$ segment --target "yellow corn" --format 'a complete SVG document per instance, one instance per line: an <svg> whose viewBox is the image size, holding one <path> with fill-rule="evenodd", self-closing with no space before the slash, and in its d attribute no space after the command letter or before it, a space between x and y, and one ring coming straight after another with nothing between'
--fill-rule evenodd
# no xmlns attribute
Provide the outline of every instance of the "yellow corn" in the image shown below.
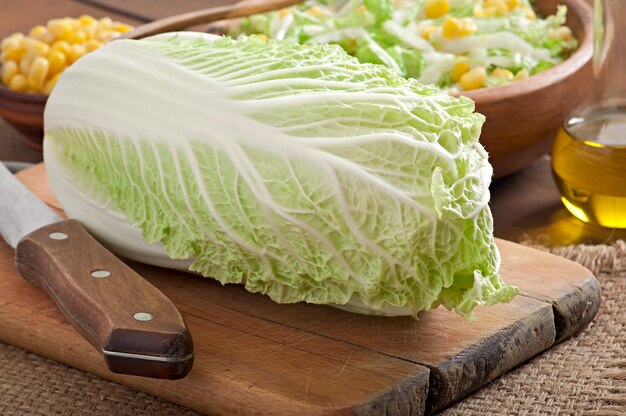
<svg viewBox="0 0 626 416"><path fill-rule="evenodd" d="M509 10L510 11L520 6L521 4L521 0L506 0L507 5Z"/></svg>
<svg viewBox="0 0 626 416"><path fill-rule="evenodd" d="M68 55L68 59L70 63L73 63L81 57L87 53L86 48L84 45L80 44L73 44L72 47L70 54Z"/></svg>
<svg viewBox="0 0 626 416"><path fill-rule="evenodd" d="M500 78L507 80L512 80L514 77L513 73L509 70L504 68L495 68L491 73L491 75L495 77Z"/></svg>
<svg viewBox="0 0 626 416"><path fill-rule="evenodd" d="M48 74L49 67L49 63L47 59L41 56L37 56L33 61L30 68L28 75L28 84L31 89L37 92L40 91Z"/></svg>
<svg viewBox="0 0 626 416"><path fill-rule="evenodd" d="M421 36L425 39L430 39L431 35L437 30L437 26L433 25L423 25L425 26L421 26L420 30L421 32Z"/></svg>
<svg viewBox="0 0 626 416"><path fill-rule="evenodd" d="M449 38L468 36L477 30L477 26L473 20L469 18L465 18L457 19L453 17L448 17L444 22L442 26L442 33L444 37Z"/></svg>
<svg viewBox="0 0 626 416"><path fill-rule="evenodd" d="M256 36L261 40L265 42L266 43L267 43L269 39L268 38L265 34L257 34Z"/></svg>
<svg viewBox="0 0 626 416"><path fill-rule="evenodd" d="M565 41L573 39L573 36L570 28L566 26L562 26L555 29L550 33L549 32L548 37L549 39L553 39L564 40Z"/></svg>
<svg viewBox="0 0 626 416"><path fill-rule="evenodd" d="M104 31L99 31L96 35L97 40L104 43L108 42L113 39L119 36L119 32L112 30L102 30Z"/></svg>
<svg viewBox="0 0 626 416"><path fill-rule="evenodd" d="M453 82L457 82L460 80L461 76L468 72L470 69L470 65L466 62L457 62L453 67L451 71L451 78Z"/></svg>
<svg viewBox="0 0 626 416"><path fill-rule="evenodd" d="M61 74L57 72L52 78L45 82L41 91L44 94L49 95L52 90L56 84Z"/></svg>
<svg viewBox="0 0 626 416"><path fill-rule="evenodd" d="M23 74L16 74L16 75L12 77L8 85L8 89L18 92L25 92L28 88L28 84L26 78Z"/></svg>
<svg viewBox="0 0 626 416"><path fill-rule="evenodd" d="M52 75L62 72L65 68L67 61L67 56L61 52L57 50L51 50L47 56L49 64L49 69L47 74Z"/></svg>
<svg viewBox="0 0 626 416"><path fill-rule="evenodd" d="M16 33L2 40L0 44L0 49L5 50L10 47L20 48L21 42L24 38L24 35L21 33Z"/></svg>
<svg viewBox="0 0 626 416"><path fill-rule="evenodd" d="M51 19L47 24L47 29L54 35L56 39L62 40L66 40L72 33L72 25L65 19Z"/></svg>
<svg viewBox="0 0 626 416"><path fill-rule="evenodd" d="M85 43L86 50L87 52L91 52L101 47L103 44L102 42L95 40L90 40Z"/></svg>
<svg viewBox="0 0 626 416"><path fill-rule="evenodd" d="M23 40L22 44L25 48L27 52L33 55L38 56L45 56L50 50L50 46L45 43L35 39L31 38L27 38Z"/></svg>
<svg viewBox="0 0 626 416"><path fill-rule="evenodd" d="M324 16L325 14L325 12L320 8L316 6L313 6L307 10L308 13L313 15L316 16Z"/></svg>
<svg viewBox="0 0 626 416"><path fill-rule="evenodd" d="M287 15L292 14L291 10L287 8L284 8L279 11L279 16L282 18L286 17Z"/></svg>
<svg viewBox="0 0 626 416"><path fill-rule="evenodd" d="M424 12L427 18L431 19L435 19L440 17L448 13L451 9L450 4L448 0L427 0L424 8Z"/></svg>
<svg viewBox="0 0 626 416"><path fill-rule="evenodd" d="M13 77L18 73L19 69L16 61L10 60L3 63L2 68L2 75L1 79L3 84L8 85Z"/></svg>
<svg viewBox="0 0 626 416"><path fill-rule="evenodd" d="M51 49L51 50L55 50L67 56L69 56L70 55L72 51L72 47L68 42L64 41L57 41L52 44Z"/></svg>
<svg viewBox="0 0 626 416"><path fill-rule="evenodd" d="M474 16L482 18L491 17L495 16L497 13L496 9L493 7L483 7L480 5L476 5L473 10L473 12Z"/></svg>
<svg viewBox="0 0 626 416"><path fill-rule="evenodd" d="M46 27L41 25L37 25L31 29L29 33L29 37L42 41L44 41L42 39L48 32L47 28Z"/></svg>
<svg viewBox="0 0 626 416"><path fill-rule="evenodd" d="M111 19L107 17L100 19L98 22L98 29L104 31L113 29L113 23L112 19Z"/></svg>
<svg viewBox="0 0 626 416"><path fill-rule="evenodd" d="M45 25L37 25L32 28L27 36L21 33L16 33L2 40L0 44L0 60L3 64L0 73L2 82L16 91L32 93L49 93L61 73L71 64L85 54L99 48L104 43L109 41L123 33L133 29L130 25L118 22L106 17L99 20L84 14L77 19L71 18L51 19Z"/></svg>
<svg viewBox="0 0 626 416"><path fill-rule="evenodd" d="M133 29L134 28L130 25L121 23L115 23L113 27L114 30L120 33L124 33L129 31Z"/></svg>
<svg viewBox="0 0 626 416"><path fill-rule="evenodd" d="M491 8L495 9L496 14L500 16L502 16L508 14L509 10L509 8L505 0L485 0L484 2L484 6L486 9Z"/></svg>
<svg viewBox="0 0 626 416"><path fill-rule="evenodd" d="M91 16L87 15L81 15L78 20L81 25L84 26L88 26L95 25L99 22L96 19Z"/></svg>
<svg viewBox="0 0 626 416"><path fill-rule="evenodd" d="M16 47L11 46L10 48L3 49L0 55L0 61L5 62L11 60L19 61L26 52L26 50L20 46Z"/></svg>
<svg viewBox="0 0 626 416"><path fill-rule="evenodd" d="M363 4L362 4L356 9L360 12L358 13L364 14L368 11L366 6Z"/></svg>
<svg viewBox="0 0 626 416"><path fill-rule="evenodd" d="M19 63L19 68L21 73L27 76L30 70L30 67L35 57L35 56L31 54L27 54L22 57L22 58Z"/></svg>
<svg viewBox="0 0 626 416"><path fill-rule="evenodd" d="M76 44L83 43L87 40L87 36L85 32L81 30L78 30L71 33L66 39L68 43L72 44Z"/></svg>
<svg viewBox="0 0 626 416"><path fill-rule="evenodd" d="M483 67L475 67L461 76L460 81L460 85L463 90L472 90L480 88L485 86L487 78L486 71Z"/></svg>

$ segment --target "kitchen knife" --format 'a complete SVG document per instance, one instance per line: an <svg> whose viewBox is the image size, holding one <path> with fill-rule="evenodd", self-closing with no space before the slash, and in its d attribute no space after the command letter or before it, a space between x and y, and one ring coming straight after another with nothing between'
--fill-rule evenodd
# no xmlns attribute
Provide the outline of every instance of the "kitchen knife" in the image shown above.
<svg viewBox="0 0 626 416"><path fill-rule="evenodd" d="M156 378L177 379L184 377L191 369L193 362L193 343L188 329L178 310L168 298L101 245L76 220L64 220L33 194L0 163L0 233L6 242L16 250L16 267L24 278L45 291L60 309L67 320L102 354L107 366L112 372Z"/></svg>

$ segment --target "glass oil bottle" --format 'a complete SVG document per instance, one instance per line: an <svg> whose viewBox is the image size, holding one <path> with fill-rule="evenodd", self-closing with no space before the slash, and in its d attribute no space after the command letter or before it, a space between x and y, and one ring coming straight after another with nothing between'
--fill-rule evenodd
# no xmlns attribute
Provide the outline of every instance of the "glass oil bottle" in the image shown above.
<svg viewBox="0 0 626 416"><path fill-rule="evenodd" d="M564 205L571 213L582 221L612 228L626 228L626 0L594 0L594 56L595 96L594 100L575 111L564 123L555 139L552 154L552 170Z"/></svg>

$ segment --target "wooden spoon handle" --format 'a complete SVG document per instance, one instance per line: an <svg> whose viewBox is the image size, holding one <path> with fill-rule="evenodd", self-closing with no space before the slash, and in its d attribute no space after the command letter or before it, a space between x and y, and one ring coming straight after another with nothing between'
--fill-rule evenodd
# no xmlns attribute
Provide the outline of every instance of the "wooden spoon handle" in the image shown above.
<svg viewBox="0 0 626 416"><path fill-rule="evenodd" d="M230 5L216 7L194 11L161 19L139 26L133 30L122 35L117 39L140 39L145 37L167 32L181 30L191 26L208 23L220 20L243 17L279 9L303 2L303 0L258 0L256 1L246 1L240 2Z"/></svg>
<svg viewBox="0 0 626 416"><path fill-rule="evenodd" d="M193 344L185 322L176 307L168 298L100 244L76 220L67 220L40 228L22 239L16 247L16 265L22 276L44 290L56 304L70 323L102 354L109 369L114 372L155 378L176 379L184 377L190 370L193 362Z"/></svg>

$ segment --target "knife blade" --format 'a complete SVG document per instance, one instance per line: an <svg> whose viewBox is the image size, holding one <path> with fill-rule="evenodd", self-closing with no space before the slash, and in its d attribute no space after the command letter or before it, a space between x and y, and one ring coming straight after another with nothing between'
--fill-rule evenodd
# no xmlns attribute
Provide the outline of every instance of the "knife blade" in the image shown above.
<svg viewBox="0 0 626 416"><path fill-rule="evenodd" d="M16 268L25 279L44 290L55 303L69 322L101 353L108 368L113 372L154 378L179 379L188 374L193 364L193 343L189 330L175 305L163 294L100 244L76 220L64 220L32 193L0 162L0 233L5 241L16 250Z"/></svg>

